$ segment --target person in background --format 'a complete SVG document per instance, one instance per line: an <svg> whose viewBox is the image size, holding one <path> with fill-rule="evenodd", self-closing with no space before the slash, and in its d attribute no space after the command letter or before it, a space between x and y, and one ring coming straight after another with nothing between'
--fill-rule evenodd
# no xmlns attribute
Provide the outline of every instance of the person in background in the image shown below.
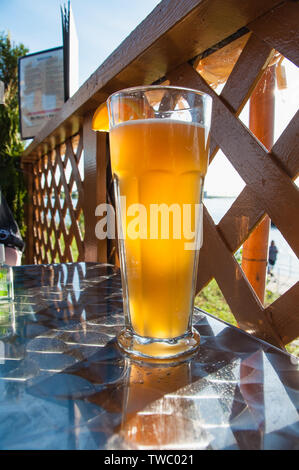
<svg viewBox="0 0 299 470"><path fill-rule="evenodd" d="M268 268L268 272L272 277L273 275L273 273L272 272L277 258L278 250L276 246L274 241L272 239L269 249L269 253Z"/></svg>
<svg viewBox="0 0 299 470"><path fill-rule="evenodd" d="M20 233L19 228L7 203L0 189L0 243L5 245L5 262L7 265L16 266L21 264L21 260L22 254L24 250L25 245Z"/></svg>

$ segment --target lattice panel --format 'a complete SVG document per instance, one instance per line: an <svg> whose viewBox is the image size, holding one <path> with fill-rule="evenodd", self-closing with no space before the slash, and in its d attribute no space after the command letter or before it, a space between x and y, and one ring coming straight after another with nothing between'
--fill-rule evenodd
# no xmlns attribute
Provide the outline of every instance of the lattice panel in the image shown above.
<svg viewBox="0 0 299 470"><path fill-rule="evenodd" d="M291 29L284 31L284 36L280 38L275 33L273 38L267 29L263 29L258 21L250 25L253 31L257 29L258 35L252 33L225 85L219 97L194 68L194 61L182 65L166 76L172 85L188 87L207 92L213 97L213 111L211 133L212 140L211 147L212 158L220 147L246 184L245 188L219 223L215 225L208 211L204 210L204 244L200 253L198 277L198 292L214 277L215 278L240 327L252 334L281 347L299 336L299 283L297 283L269 307L265 308L257 297L240 266L234 257L234 253L247 238L264 215L268 214L296 254L299 255L299 245L298 241L299 225L298 209L299 205L299 191L292 181L299 173L299 163L296 139L299 129L299 111L293 118L269 153L238 118L239 114L273 55L274 48L296 64L298 56L294 52L294 40ZM290 22L292 13L286 4L284 9L278 8L267 15L270 18L263 18L263 24L277 24L281 14L286 22L289 14Z"/></svg>
<svg viewBox="0 0 299 470"><path fill-rule="evenodd" d="M83 244L84 234L83 195L82 177L79 170L80 162L83 152L82 135L77 135L46 155L33 164L33 191L32 195L33 211L34 263L51 263L56 262L61 263L84 260L84 248Z"/></svg>

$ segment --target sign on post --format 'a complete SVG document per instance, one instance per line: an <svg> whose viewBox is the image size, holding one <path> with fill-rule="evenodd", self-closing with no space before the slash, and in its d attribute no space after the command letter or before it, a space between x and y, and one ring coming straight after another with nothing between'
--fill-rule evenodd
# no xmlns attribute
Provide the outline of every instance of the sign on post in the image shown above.
<svg viewBox="0 0 299 470"><path fill-rule="evenodd" d="M46 123L46 122L57 114L64 104L78 89L78 41L74 18L70 2L70 0L61 10L63 41L63 46L32 54L29 54L19 59L19 109L20 131L22 139L34 138ZM0 90L0 101L1 99L1 88Z"/></svg>
<svg viewBox="0 0 299 470"><path fill-rule="evenodd" d="M29 54L19 59L19 98L20 120L20 130L22 139L34 138L48 120L57 114L64 104L64 70L63 47L59 47L32 54Z"/></svg>

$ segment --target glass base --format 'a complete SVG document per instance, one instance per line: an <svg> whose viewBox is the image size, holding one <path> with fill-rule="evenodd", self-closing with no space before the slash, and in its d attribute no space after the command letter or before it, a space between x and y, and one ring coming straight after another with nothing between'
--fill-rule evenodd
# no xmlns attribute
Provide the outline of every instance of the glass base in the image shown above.
<svg viewBox="0 0 299 470"><path fill-rule="evenodd" d="M171 360L194 353L200 344L200 335L193 327L191 332L179 337L168 339L162 339L142 337L127 329L123 329L117 338L118 344L122 350L123 350L128 354L137 358L165 360Z"/></svg>

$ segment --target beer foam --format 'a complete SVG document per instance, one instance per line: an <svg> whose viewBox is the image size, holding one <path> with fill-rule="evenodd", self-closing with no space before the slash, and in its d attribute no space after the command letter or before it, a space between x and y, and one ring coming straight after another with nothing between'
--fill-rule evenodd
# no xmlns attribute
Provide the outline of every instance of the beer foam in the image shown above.
<svg viewBox="0 0 299 470"><path fill-rule="evenodd" d="M152 125L159 124L168 125L175 124L184 125L190 127L190 126L195 127L199 127L208 130L208 126L206 126L200 123L189 121L177 119L167 118L148 118L144 119L137 119L125 121L118 124L112 127L110 130L124 126L141 125Z"/></svg>

